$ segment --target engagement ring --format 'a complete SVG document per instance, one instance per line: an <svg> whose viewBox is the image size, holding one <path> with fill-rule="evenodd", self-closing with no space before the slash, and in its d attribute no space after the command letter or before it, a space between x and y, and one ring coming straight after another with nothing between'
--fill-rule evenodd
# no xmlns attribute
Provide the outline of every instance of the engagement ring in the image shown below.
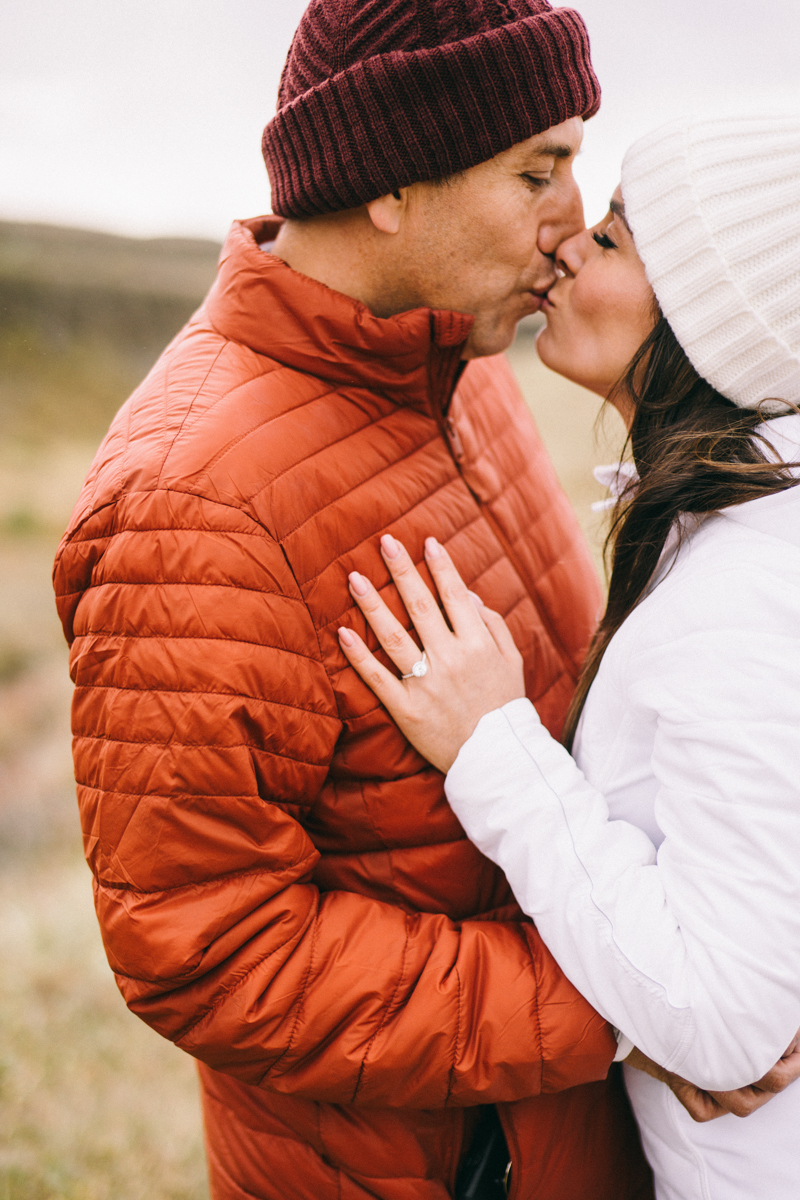
<svg viewBox="0 0 800 1200"><path fill-rule="evenodd" d="M426 660L426 651L423 652L421 660L413 664L410 673L402 675L400 679L421 678L428 672L428 666Z"/></svg>

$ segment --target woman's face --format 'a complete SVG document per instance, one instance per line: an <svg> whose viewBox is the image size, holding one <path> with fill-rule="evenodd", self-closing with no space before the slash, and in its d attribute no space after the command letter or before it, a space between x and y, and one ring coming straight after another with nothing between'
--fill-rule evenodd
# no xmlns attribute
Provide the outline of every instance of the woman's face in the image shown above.
<svg viewBox="0 0 800 1200"><path fill-rule="evenodd" d="M556 262L563 274L549 290L542 307L547 323L536 342L539 356L548 367L605 398L610 394L635 354L655 325L654 296L625 219L620 188L616 189L609 211L599 224L562 242L556 253ZM628 424L632 415L629 396L611 396Z"/></svg>

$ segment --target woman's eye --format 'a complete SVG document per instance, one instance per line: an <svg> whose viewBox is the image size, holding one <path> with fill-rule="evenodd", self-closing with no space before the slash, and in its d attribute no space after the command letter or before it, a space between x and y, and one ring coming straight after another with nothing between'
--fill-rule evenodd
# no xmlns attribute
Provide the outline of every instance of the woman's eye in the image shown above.
<svg viewBox="0 0 800 1200"><path fill-rule="evenodd" d="M613 249L617 248L616 244L611 240L605 232L593 231L592 237L596 244L605 249Z"/></svg>

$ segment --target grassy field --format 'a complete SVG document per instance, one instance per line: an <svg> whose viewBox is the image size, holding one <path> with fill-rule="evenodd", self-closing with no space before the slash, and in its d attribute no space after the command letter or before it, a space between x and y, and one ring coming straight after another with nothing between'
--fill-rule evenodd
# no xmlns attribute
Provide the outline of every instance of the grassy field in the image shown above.
<svg viewBox="0 0 800 1200"><path fill-rule="evenodd" d="M201 1200L207 1196L195 1076L192 1062L127 1013L107 968L92 908L90 876L82 860L71 772L66 654L52 599L49 574L55 549L97 444L114 410L195 306L213 275L217 247L205 242L139 242L44 227L0 225L0 966L0 1200ZM602 493L590 477L593 463L612 460L620 442L620 424L613 418L595 446L597 399L549 373L537 361L530 332L521 333L511 353L513 365L585 530L596 547L601 524L588 507Z"/></svg>

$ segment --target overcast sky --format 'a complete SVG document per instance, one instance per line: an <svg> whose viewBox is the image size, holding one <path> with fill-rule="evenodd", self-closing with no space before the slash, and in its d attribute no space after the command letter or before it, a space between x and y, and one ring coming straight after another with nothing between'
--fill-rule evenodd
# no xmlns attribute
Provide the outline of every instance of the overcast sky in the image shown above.
<svg viewBox="0 0 800 1200"><path fill-rule="evenodd" d="M281 65L306 0L9 0L0 11L0 217L61 223L141 235L181 234L222 238L232 218L269 211L269 188L260 153L260 130L273 113ZM581 0L575 5L587 20L604 97L600 114L587 124L585 146L578 170L589 220L597 219L615 185L624 148L640 133L678 113L800 112L800 0L605 0Z"/></svg>

